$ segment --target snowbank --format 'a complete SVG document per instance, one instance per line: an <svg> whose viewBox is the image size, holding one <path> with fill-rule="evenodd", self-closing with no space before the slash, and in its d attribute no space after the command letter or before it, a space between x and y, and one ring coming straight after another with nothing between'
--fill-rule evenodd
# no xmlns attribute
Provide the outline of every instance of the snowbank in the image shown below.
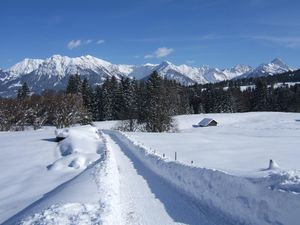
<svg viewBox="0 0 300 225"><path fill-rule="evenodd" d="M235 224L258 224L262 225L267 224L290 224L288 225L298 224L300 212L300 196L291 193L273 190L252 182L248 179L227 174L223 172L211 169L189 166L178 162L165 159L155 154L145 147L131 140L124 134L114 131L109 132L124 142L129 148L133 144L137 148L131 150L144 164L154 172L185 193L197 202L203 207L208 207L218 212L221 217L224 217L224 221L236 221Z"/></svg>
<svg viewBox="0 0 300 225"><path fill-rule="evenodd" d="M252 182L268 187L273 190L279 190L296 194L300 194L300 170L291 170L285 171L281 169L274 169L276 170L267 171L267 175L265 177L259 178L255 178L249 179L253 181Z"/></svg>
<svg viewBox="0 0 300 225"><path fill-rule="evenodd" d="M63 137L65 139L58 143L57 151L58 151L57 155L62 156L52 164L48 166L48 170L62 170L67 168L74 169L84 169L90 164L98 159L100 155L104 148L104 143L99 136L95 127L89 126L84 126L82 127L78 127L68 128L56 131L56 136Z"/></svg>

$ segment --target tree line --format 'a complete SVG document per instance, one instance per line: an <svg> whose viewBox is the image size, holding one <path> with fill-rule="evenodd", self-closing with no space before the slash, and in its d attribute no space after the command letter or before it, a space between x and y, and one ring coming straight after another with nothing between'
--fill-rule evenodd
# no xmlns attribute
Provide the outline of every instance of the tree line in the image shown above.
<svg viewBox="0 0 300 225"><path fill-rule="evenodd" d="M126 78L119 80L115 77L107 78L102 85L92 87L86 78L82 80L78 74L70 76L66 90L61 92L47 91L40 95L30 95L30 91L25 82L19 90L16 98L0 98L0 130L24 130L28 125L38 129L45 125L53 125L60 128L77 124L87 124L93 121L120 120L119 129L130 131L139 130L153 132L161 132L177 129L171 116L183 114L214 113L227 113L257 111L273 111L300 112L300 85L296 84L292 86L285 85L275 88L273 84L269 86L265 78L256 79L251 81L254 86L241 91L240 81L231 81L220 85L220 83L202 85L184 86L172 80L163 79L155 70L146 81L142 81Z"/></svg>

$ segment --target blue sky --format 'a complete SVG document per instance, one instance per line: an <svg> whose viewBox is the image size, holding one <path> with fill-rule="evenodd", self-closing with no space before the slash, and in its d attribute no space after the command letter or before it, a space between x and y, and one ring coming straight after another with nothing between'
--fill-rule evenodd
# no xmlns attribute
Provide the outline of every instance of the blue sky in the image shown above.
<svg viewBox="0 0 300 225"><path fill-rule="evenodd" d="M266 62L278 57L295 67L300 67L300 1L296 0L42 0L0 0L0 12L0 67L6 68L26 57L31 58L47 58L54 54L58 54L71 56L92 55L116 63L131 64L158 63L164 60L168 60L176 64L188 64L194 66L199 66L206 64L223 68L232 66L238 63L255 66L262 62Z"/></svg>

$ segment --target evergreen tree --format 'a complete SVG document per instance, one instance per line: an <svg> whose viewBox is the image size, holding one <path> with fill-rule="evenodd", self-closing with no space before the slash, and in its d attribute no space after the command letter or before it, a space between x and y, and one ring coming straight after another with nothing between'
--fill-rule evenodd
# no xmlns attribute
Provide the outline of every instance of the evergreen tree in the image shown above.
<svg viewBox="0 0 300 225"><path fill-rule="evenodd" d="M67 95L68 94L79 94L81 93L82 85L82 81L80 77L81 76L77 74L75 75L71 75L69 78L66 90Z"/></svg>
<svg viewBox="0 0 300 225"><path fill-rule="evenodd" d="M137 106L137 114L138 123L144 123L146 120L147 112L147 88L146 83L142 81L143 82L137 82L135 83L135 87Z"/></svg>
<svg viewBox="0 0 300 225"><path fill-rule="evenodd" d="M97 85L95 89L95 92L93 100L93 119L99 121L105 120L104 119L103 102L103 93L102 95L103 90L102 86L98 85Z"/></svg>
<svg viewBox="0 0 300 225"><path fill-rule="evenodd" d="M137 109L138 111L137 105L137 101L135 89L135 85L134 84L135 82L128 78L126 78L121 80L121 96L119 118L122 120L127 120L129 121L128 128L129 131L134 131L135 120L137 119Z"/></svg>
<svg viewBox="0 0 300 225"><path fill-rule="evenodd" d="M267 104L268 92L266 83L263 80L259 79L258 79L255 84L255 89L253 94L252 103L252 109L255 111L266 111L268 107L267 108Z"/></svg>
<svg viewBox="0 0 300 225"><path fill-rule="evenodd" d="M122 102L121 88L119 83L115 76L113 76L110 80L109 84L110 88L110 92L112 112L112 118L116 120L122 119L120 117L120 109Z"/></svg>
<svg viewBox="0 0 300 225"><path fill-rule="evenodd" d="M88 111L92 113L93 105L93 90L91 86L89 84L87 78L84 78L83 82L82 83L81 89L81 93L83 101L83 105L85 106Z"/></svg>
<svg viewBox="0 0 300 225"><path fill-rule="evenodd" d="M103 121L104 120L112 120L114 119L113 114L113 103L112 92L110 84L110 79L106 79L102 86L101 100L102 114Z"/></svg>
<svg viewBox="0 0 300 225"><path fill-rule="evenodd" d="M170 113L166 100L165 95L166 97L166 90L164 86L164 82L162 78L158 74L155 70L150 76L149 80L147 82L147 96L146 103L147 101L146 110L146 127L147 131L154 132L161 132L168 131L173 127L172 121L173 123Z"/></svg>
<svg viewBox="0 0 300 225"><path fill-rule="evenodd" d="M30 90L26 82L24 82L21 87L18 91L17 96L18 99L24 99L30 95Z"/></svg>

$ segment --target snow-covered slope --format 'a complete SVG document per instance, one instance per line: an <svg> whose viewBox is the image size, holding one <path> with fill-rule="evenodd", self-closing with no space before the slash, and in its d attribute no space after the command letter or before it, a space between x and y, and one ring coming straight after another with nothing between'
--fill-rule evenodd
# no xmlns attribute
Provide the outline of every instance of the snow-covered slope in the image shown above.
<svg viewBox="0 0 300 225"><path fill-rule="evenodd" d="M238 64L236 66L230 69L224 69L222 72L226 75L228 79L232 79L239 76L244 74L249 73L254 70L253 69L251 66L244 65Z"/></svg>
<svg viewBox="0 0 300 225"><path fill-rule="evenodd" d="M240 77L238 78L243 78L258 77L272 75L286 72L291 71L295 70L294 69L290 67L281 60L277 58L276 58L269 63L264 63L260 65L256 68L253 70L248 71L250 72L245 73Z"/></svg>
<svg viewBox="0 0 300 225"><path fill-rule="evenodd" d="M7 73L1 69L0 70L0 82L4 80L7 75Z"/></svg>
<svg viewBox="0 0 300 225"><path fill-rule="evenodd" d="M32 92L39 93L47 89L60 90L65 89L70 75L78 74L83 77L87 77L93 85L101 84L106 78L114 76L118 79L124 77L128 77L138 79L146 79L155 70L164 78L175 80L185 85L191 85L197 83L212 83L232 79L238 77L249 77L265 75L272 75L290 70L292 69L277 58L270 63L261 65L254 70L249 66L239 64L232 68L228 69L220 69L208 66L196 67L191 67L183 64L178 66L166 61L159 64L129 65L117 65L89 55L72 58L66 56L54 55L46 59L26 59L3 71L0 70L0 96L15 96L17 90L23 82L27 82Z"/></svg>
<svg viewBox="0 0 300 225"><path fill-rule="evenodd" d="M18 63L13 66L7 70L6 71L8 74L9 72L9 79L13 79L21 75L30 73L35 70L39 68L39 67L44 61L45 60L37 59L31 59L25 58L25 59Z"/></svg>
<svg viewBox="0 0 300 225"><path fill-rule="evenodd" d="M167 61L163 61L162 63L153 68L153 70L155 70L163 77L167 79L175 80L181 83L181 84L188 85L194 84L195 82L202 83L206 83L206 81L202 80L201 76L198 72L196 68L189 67L185 65L177 66Z"/></svg>

